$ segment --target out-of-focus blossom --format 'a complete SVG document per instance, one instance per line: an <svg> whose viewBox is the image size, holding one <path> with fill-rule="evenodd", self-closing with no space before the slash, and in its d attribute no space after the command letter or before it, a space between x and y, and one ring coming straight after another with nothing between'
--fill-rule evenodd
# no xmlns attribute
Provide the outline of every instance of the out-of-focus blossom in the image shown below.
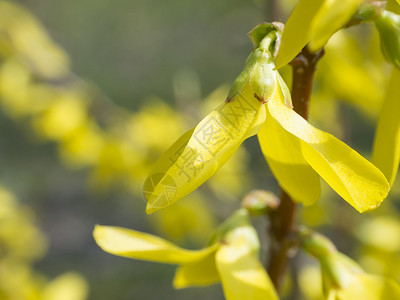
<svg viewBox="0 0 400 300"><path fill-rule="evenodd" d="M33 263L44 256L47 248L47 241L44 235L37 227L33 213L29 208L18 203L17 199L6 189L0 186L0 295L0 299L15 300L87 300L88 288L86 280L80 275L74 272L63 274L50 282L45 275L34 270Z"/></svg>
<svg viewBox="0 0 400 300"><path fill-rule="evenodd" d="M189 250L183 249L167 241L149 234L117 227L101 226L96 226L93 234L98 245L105 251L115 255L131 258L179 265L174 278L174 286L179 289L191 286L200 286L212 284L221 281L226 299L231 300L251 300L279 299L269 278L258 258L259 246L258 238L254 229L250 224L247 210L241 209L219 227L214 234L209 247L199 250Z"/></svg>
<svg viewBox="0 0 400 300"><path fill-rule="evenodd" d="M64 77L69 73L68 68L68 58L64 51L51 40L42 26L24 7L14 2L8 1L0 1L0 30L1 36L0 47L0 51L2 55L16 54L19 59L31 65L33 70L39 75L50 79L54 79Z"/></svg>
<svg viewBox="0 0 400 300"><path fill-rule="evenodd" d="M46 284L41 294L42 296L41 300L83 300L87 299L88 293L88 284L81 275L75 272L67 272L69 273L64 273Z"/></svg>
<svg viewBox="0 0 400 300"><path fill-rule="evenodd" d="M308 43L311 51L314 52L322 48L333 34L348 22L356 11L363 0L351 0L345 1L335 0L331 1L327 0L300 0L298 4L287 21L283 32L281 45L277 59L277 67L279 68L290 62L301 50Z"/></svg>
<svg viewBox="0 0 400 300"><path fill-rule="evenodd" d="M348 257L337 251L335 247L327 238L309 230L302 228L299 233L301 242L302 249L319 260L321 267L324 297L328 300L349 300L358 299L375 300L396 299L400 297L400 286L394 279L369 274L363 271L359 265Z"/></svg>

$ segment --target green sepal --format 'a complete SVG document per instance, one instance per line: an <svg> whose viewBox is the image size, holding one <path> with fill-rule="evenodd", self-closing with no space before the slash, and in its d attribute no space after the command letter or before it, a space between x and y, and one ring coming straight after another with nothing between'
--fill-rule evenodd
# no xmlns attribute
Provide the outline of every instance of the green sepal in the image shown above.
<svg viewBox="0 0 400 300"><path fill-rule="evenodd" d="M251 30L248 35L254 46L253 50L247 59L244 69L233 83L228 93L227 102L229 102L238 94L242 91L247 83L249 82L255 98L262 103L267 102L269 98L273 95L277 87L275 62L275 54L278 48L281 34L280 31L280 27L278 24L274 25L269 23L261 23Z"/></svg>

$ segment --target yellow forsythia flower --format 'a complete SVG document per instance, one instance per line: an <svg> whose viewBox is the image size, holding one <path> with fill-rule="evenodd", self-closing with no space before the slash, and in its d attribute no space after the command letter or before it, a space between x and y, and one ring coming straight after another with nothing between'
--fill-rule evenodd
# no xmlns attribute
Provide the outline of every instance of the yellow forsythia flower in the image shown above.
<svg viewBox="0 0 400 300"><path fill-rule="evenodd" d="M93 235L98 245L105 251L115 255L137 259L179 265L173 283L175 288L183 288L191 286L202 286L216 283L221 281L225 296L227 300L277 300L278 297L267 274L258 258L259 244L257 234L249 222L248 212L244 209L240 209L219 227L213 237L209 247L199 250L189 250L183 249L165 240L149 234L117 227L96 226Z"/></svg>
<svg viewBox="0 0 400 300"><path fill-rule="evenodd" d="M349 0L345 1L337 0L300 0L298 4L290 16L286 24L283 32L281 45L277 59L277 67L279 68L290 62L301 50L308 43L311 51L314 52L322 48L327 42L332 35L349 21L363 0Z"/></svg>
<svg viewBox="0 0 400 300"><path fill-rule="evenodd" d="M400 286L397 282L390 278L365 273L358 264L346 256L336 250L335 246L326 238L307 229L300 229L300 235L301 245L302 249L319 260L321 267L324 297L328 300L352 300L356 299L373 300L400 299Z"/></svg>
<svg viewBox="0 0 400 300"><path fill-rule="evenodd" d="M337 100L345 101L354 105L356 109L375 122L380 107L383 94L385 88L384 84L386 79L383 71L381 61L372 64L370 60L365 60L359 44L349 32L345 31L338 31L330 40L329 44L325 47L326 51L322 60L318 64L318 74L316 80L320 79L318 91L330 98L328 102L338 102ZM323 109L316 111L316 115L324 115ZM313 102L314 106L320 100ZM315 98L319 97L313 93Z"/></svg>
<svg viewBox="0 0 400 300"><path fill-rule="evenodd" d="M25 8L14 2L6 1L0 1L0 30L2 34L2 41L1 46L14 53L21 59L31 64L35 72L47 78L58 78L63 77L69 74L68 67L69 63L68 58L64 51L59 47L53 43L41 25Z"/></svg>
<svg viewBox="0 0 400 300"><path fill-rule="evenodd" d="M277 37L277 30L270 24L261 24L249 33L255 47L248 59L244 70L234 82L227 97L227 101L211 113L194 128L186 133L161 156L145 183L144 194L148 201L146 211L152 213L177 201L197 188L215 173L236 150L245 139L257 133L262 151L280 185L295 201L309 205L316 202L320 194L319 175L341 196L360 212L375 208L381 203L388 193L389 185L383 174L373 165L348 146L331 135L313 127L292 109L290 92L277 71L274 62L274 47Z"/></svg>

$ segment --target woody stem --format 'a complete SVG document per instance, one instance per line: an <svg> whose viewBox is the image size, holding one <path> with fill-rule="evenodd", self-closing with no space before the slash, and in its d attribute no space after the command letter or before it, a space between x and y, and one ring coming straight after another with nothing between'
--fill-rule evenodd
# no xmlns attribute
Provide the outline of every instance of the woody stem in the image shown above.
<svg viewBox="0 0 400 300"><path fill-rule="evenodd" d="M269 258L268 273L273 283L279 292L287 264L289 251L293 246L293 235L295 220L296 205L288 194L281 188L280 203L277 209L269 213L270 226L269 232L271 243ZM294 110L305 119L308 120L308 111L314 73L316 68L316 64L323 54L323 50L316 53L310 53L306 47L305 47L291 63L293 71L292 95Z"/></svg>

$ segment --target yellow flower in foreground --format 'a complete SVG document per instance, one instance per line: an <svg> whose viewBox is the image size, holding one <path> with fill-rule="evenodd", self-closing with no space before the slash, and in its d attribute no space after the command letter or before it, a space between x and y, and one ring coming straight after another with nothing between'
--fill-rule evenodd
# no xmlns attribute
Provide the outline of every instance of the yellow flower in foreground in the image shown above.
<svg viewBox="0 0 400 300"><path fill-rule="evenodd" d="M346 256L336 250L334 246L329 240L322 236L303 228L300 232L300 237L302 244L302 248L311 255L317 258L320 262L322 275L324 296L328 300L353 300L355 299L374 300L400 299L400 286L397 282L390 278L365 273L358 264Z"/></svg>
<svg viewBox="0 0 400 300"><path fill-rule="evenodd" d="M269 278L258 258L259 244L257 234L249 222L247 210L241 209L219 227L213 237L211 246L200 250L189 250L183 249L167 241L149 234L117 227L96 226L93 235L98 245L105 251L115 255L137 259L179 265L173 282L174 288L183 288L191 286L202 286L222 282L225 296L227 300L258 300L279 299Z"/></svg>
<svg viewBox="0 0 400 300"><path fill-rule="evenodd" d="M332 35L349 21L363 0L349 0L345 1L339 0L300 0L298 4L290 16L283 31L281 47L277 59L277 67L279 68L290 62L301 50L308 43L311 51L314 52L322 48L328 41Z"/></svg>
<svg viewBox="0 0 400 300"><path fill-rule="evenodd" d="M271 24L260 24L249 34L255 47L247 60L244 70L234 82L227 97L227 101L212 112L194 128L186 133L161 156L144 185L144 194L147 200L147 213L151 213L174 203L197 188L208 179L229 159L244 140L257 133L262 151L280 185L295 201L308 205L315 203L320 196L320 176L341 196L360 212L375 208L381 203L388 193L389 185L384 175L373 165L348 146L329 134L315 128L295 112L291 107L291 99L289 91L276 69L274 62L274 48L278 32Z"/></svg>

